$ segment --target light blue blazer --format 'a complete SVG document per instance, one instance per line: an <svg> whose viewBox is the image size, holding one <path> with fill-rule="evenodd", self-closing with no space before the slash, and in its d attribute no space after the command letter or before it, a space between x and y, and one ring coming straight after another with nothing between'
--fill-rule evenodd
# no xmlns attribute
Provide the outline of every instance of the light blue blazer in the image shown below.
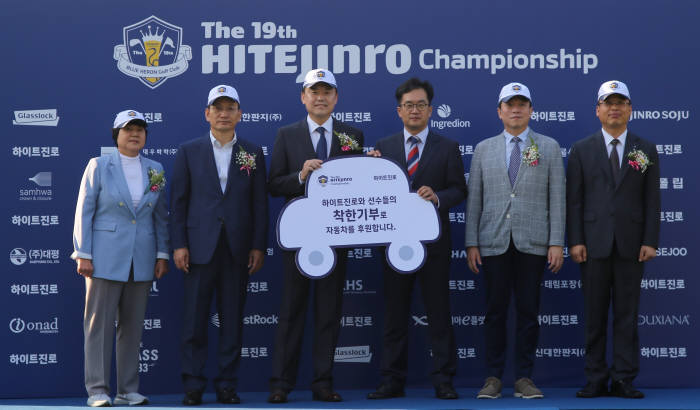
<svg viewBox="0 0 700 410"><path fill-rule="evenodd" d="M76 208L73 236L74 251L70 258L91 259L94 267L93 277L124 282L128 281L131 267L133 263L135 281L153 281L156 258L168 259L169 251L168 217L164 190L157 192L147 191L143 196L138 207L134 209L130 193L122 168L119 153L115 150L113 154L91 159L86 167L81 183ZM162 164L141 156L144 192L149 188L148 169L154 169L160 173L163 169Z"/></svg>

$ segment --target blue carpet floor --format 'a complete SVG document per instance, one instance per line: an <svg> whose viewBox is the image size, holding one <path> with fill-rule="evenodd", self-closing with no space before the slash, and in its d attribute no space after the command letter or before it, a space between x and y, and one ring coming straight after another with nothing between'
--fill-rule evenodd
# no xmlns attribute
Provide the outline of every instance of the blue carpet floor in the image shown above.
<svg viewBox="0 0 700 410"><path fill-rule="evenodd" d="M324 403L312 401L310 391L295 391L290 394L288 403L280 405L271 405L266 402L268 392L239 392L242 401L241 405L227 406L216 403L214 394L205 394L203 405L193 408L219 408L252 409L269 408L292 409L472 409L486 409L490 410L505 409L515 410L520 409L535 410L595 409L600 410L617 409L700 410L700 389L643 389L646 399L632 400L609 397L592 399L578 399L574 397L576 389L550 388L544 390L546 398L537 400L527 400L512 397L512 389L504 389L502 398L495 400L475 400L477 389L457 389L461 399L447 401L435 399L433 390L423 389L408 389L406 398L377 401L366 399L367 391L355 390L339 391L345 401L338 403ZM73 398L21 399L0 399L0 408L24 410L44 409L57 410L65 409L86 408L86 397ZM150 404L144 410L168 409L186 407L181 405L182 395L150 395Z"/></svg>

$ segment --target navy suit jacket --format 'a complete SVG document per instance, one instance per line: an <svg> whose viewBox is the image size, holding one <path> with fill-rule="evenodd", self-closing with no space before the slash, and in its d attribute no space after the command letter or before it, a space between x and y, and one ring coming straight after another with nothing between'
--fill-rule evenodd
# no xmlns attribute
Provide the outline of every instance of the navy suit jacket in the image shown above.
<svg viewBox="0 0 700 410"><path fill-rule="evenodd" d="M284 196L287 201L305 194L305 184L300 184L298 175L302 168L305 161L317 157L312 143L306 117L300 121L283 127L279 129L273 148L270 164L269 189L272 196ZM331 139L331 146L329 158L345 155L361 154L364 138L362 131L337 120L333 119L333 131L346 134L354 139L361 148L357 150L342 151L338 136L333 135Z"/></svg>
<svg viewBox="0 0 700 410"><path fill-rule="evenodd" d="M430 186L439 199L439 212L441 224L441 239L435 244L429 244L428 250L437 246L450 248L450 232L449 209L464 201L467 195L467 190L464 172L464 167L457 142L441 136L430 130L417 167L410 190L415 191L422 186ZM382 157L393 159L406 169L406 156L404 134L401 132L379 140L375 145L375 149L381 152Z"/></svg>
<svg viewBox="0 0 700 410"><path fill-rule="evenodd" d="M586 245L588 256L595 258L604 258L610 256L614 239L620 255L632 259L637 259L642 245L658 248L660 221L660 202L658 153L654 144L628 132L622 160L622 177L617 186L614 181L602 132L598 132L574 144L569 157L567 169L567 223L569 247L581 244ZM643 173L630 167L627 156L634 149L642 150L653 164Z"/></svg>
<svg viewBox="0 0 700 410"><path fill-rule="evenodd" d="M266 171L263 153L261 148L238 137L233 148L226 189L222 194L209 133L206 136L183 143L179 148L175 160L171 188L171 202L170 223L172 248L176 249L185 247L189 249L191 263L204 264L209 262L216 247L220 231L223 226L233 256L247 259L251 249L266 251L267 245L268 209L266 187ZM241 149L255 156L255 168L249 173L236 164L236 158Z"/></svg>

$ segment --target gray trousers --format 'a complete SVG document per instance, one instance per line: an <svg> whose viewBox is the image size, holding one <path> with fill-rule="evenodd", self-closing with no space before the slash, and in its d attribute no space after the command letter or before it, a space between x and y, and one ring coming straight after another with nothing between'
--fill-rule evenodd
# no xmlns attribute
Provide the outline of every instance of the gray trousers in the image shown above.
<svg viewBox="0 0 700 410"><path fill-rule="evenodd" d="M115 330L115 320L117 321L116 332L117 394L123 394L139 391L139 365L138 358L142 331L148 296L152 282L134 282L132 275L127 283L96 278L85 278L86 292L84 319L85 384L88 395L103 393L109 395L112 350Z"/></svg>

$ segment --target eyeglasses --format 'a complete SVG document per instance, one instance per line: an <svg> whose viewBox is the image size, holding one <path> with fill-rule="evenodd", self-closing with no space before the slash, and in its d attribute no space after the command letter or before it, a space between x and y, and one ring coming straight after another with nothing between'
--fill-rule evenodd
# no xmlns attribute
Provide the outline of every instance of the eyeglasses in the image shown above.
<svg viewBox="0 0 700 410"><path fill-rule="evenodd" d="M608 100L600 102L599 101L598 105L604 105L609 108L614 106L618 107L616 106L622 107L631 105L631 102L628 100L619 100L607 101Z"/></svg>
<svg viewBox="0 0 700 410"><path fill-rule="evenodd" d="M414 108L421 112L425 110L429 105L428 103L424 102L420 102L418 103L404 103L400 105L403 109L410 112L410 110L411 112Z"/></svg>

